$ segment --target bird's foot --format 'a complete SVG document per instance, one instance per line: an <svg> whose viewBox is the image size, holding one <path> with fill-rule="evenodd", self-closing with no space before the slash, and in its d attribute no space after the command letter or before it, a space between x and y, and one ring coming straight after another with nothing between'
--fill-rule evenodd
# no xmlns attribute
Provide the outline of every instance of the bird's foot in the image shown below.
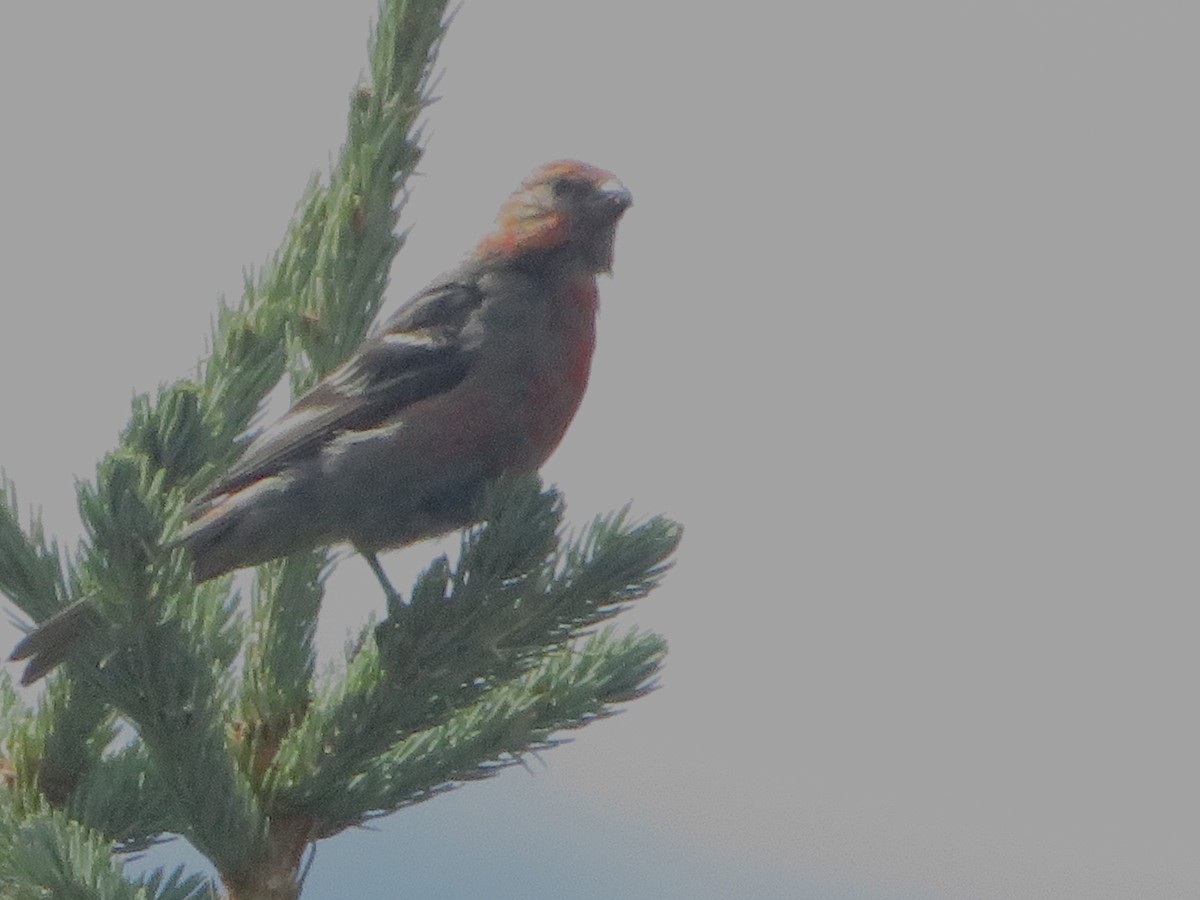
<svg viewBox="0 0 1200 900"><path fill-rule="evenodd" d="M360 551L375 575L384 591L389 615L394 610L404 605L404 600L399 591L394 588L387 576L374 552Z"/></svg>

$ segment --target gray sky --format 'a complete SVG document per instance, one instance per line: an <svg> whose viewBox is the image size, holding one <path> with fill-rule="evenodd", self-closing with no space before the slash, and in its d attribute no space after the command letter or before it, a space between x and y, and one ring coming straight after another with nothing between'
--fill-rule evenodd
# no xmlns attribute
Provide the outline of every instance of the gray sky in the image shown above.
<svg viewBox="0 0 1200 900"><path fill-rule="evenodd" d="M688 527L676 571L626 622L663 632L673 646L661 691L550 753L532 778L516 770L322 847L310 886L317 900L360 878L359 897L527 897L1186 898L1200 891L1197 683L1196 272L1199 136L1195 113L1200 7L1188 3L962 2L764 4L743 18L682 3L465 2L444 49L439 103L428 112L429 148L405 218L413 234L392 275L391 306L452 264L487 227L501 199L539 162L571 155L615 171L636 196L619 232L615 278L603 284L600 344L588 400L545 475L565 489L575 523L634 499L639 513L667 512ZM9 4L0 9L3 330L0 462L61 537L78 536L71 475L86 476L126 421L130 393L185 374L200 355L217 294L239 295L242 269L272 252L306 180L337 151L375 3L216 2L187 7L116 0L102 5ZM336 575L320 632L329 649L383 602L364 564L350 559ZM436 551L423 545L386 558L400 585Z"/></svg>

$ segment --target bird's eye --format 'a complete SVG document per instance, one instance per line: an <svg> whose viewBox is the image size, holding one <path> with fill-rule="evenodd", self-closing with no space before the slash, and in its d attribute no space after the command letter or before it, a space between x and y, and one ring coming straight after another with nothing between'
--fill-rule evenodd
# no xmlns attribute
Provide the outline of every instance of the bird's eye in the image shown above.
<svg viewBox="0 0 1200 900"><path fill-rule="evenodd" d="M561 198L579 198L584 196L591 190L591 186L585 182L576 179L564 178L559 178L552 182L552 189L555 196Z"/></svg>

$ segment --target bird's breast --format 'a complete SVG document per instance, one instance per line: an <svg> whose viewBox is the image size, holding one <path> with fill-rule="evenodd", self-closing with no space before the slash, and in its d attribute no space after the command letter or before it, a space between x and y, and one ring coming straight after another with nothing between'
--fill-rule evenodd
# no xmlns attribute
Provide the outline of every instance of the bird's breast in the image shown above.
<svg viewBox="0 0 1200 900"><path fill-rule="evenodd" d="M411 469L430 458L476 469L489 478L506 471L536 471L558 446L580 405L587 386L595 342L596 286L592 277L552 283L538 301L496 311L486 326L488 337L473 368L462 383L451 390L413 405L401 420L395 439L377 442L404 463L396 469L397 477L412 480Z"/></svg>
<svg viewBox="0 0 1200 900"><path fill-rule="evenodd" d="M528 441L531 458L527 464L533 468L539 467L559 444L579 408L588 383L595 342L595 321L597 294L594 279L589 278L568 284L560 303L556 304L544 344L535 351L537 362L532 368L528 384Z"/></svg>

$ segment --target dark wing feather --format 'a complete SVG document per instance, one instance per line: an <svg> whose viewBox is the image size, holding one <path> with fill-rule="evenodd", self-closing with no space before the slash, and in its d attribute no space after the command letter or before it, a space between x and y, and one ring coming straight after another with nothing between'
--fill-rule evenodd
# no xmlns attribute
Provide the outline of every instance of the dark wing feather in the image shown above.
<svg viewBox="0 0 1200 900"><path fill-rule="evenodd" d="M298 460L315 455L321 447L345 431L374 428L414 402L445 392L461 382L474 362L476 347L467 325L484 300L478 288L469 284L440 282L417 295L391 317L376 335L369 337L343 366L336 370L293 404L289 411L252 440L241 457L222 478L189 506L193 513L211 499L276 473Z"/></svg>

